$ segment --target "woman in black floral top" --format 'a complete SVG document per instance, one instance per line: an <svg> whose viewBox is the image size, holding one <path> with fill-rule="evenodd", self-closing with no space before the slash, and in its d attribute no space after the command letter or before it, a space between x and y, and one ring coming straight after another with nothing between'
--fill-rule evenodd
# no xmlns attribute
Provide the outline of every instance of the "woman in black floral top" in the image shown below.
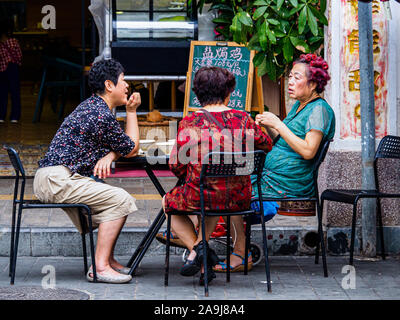
<svg viewBox="0 0 400 320"><path fill-rule="evenodd" d="M125 190L95 181L89 176L93 175L103 179L110 174L111 163L119 157L132 157L137 154L139 147L139 130L137 121L136 110L140 104L140 94L135 93L128 99L128 85L124 80L124 70L120 63L112 59L100 61L94 64L89 74L89 82L94 94L78 106L64 121L54 137L46 154L39 162L39 167L34 180L34 192L37 198L43 202L64 203L86 203L92 210L94 226L99 228L95 255L97 276L98 281L112 283L122 283L129 282L132 277L128 275L129 269L124 267L114 259L114 247L128 214L137 210L134 199ZM126 105L127 114L126 131L123 131L111 110L119 105ZM82 230L76 209L64 209L81 233ZM93 281L93 272L91 267L86 277L89 281Z"/></svg>

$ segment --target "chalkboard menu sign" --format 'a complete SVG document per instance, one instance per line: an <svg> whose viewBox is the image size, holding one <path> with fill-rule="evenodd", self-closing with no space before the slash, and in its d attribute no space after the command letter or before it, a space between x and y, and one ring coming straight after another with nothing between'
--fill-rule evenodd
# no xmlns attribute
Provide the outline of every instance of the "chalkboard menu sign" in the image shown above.
<svg viewBox="0 0 400 320"><path fill-rule="evenodd" d="M201 67L208 66L214 66L224 68L234 74L236 79L236 87L234 91L231 95L228 107L238 110L246 111L250 111L251 107L254 68L252 63L254 52L245 47L233 42L220 42L192 41L191 44L188 73L187 74L184 111L184 117L189 112L201 108L201 106L195 94L192 90L193 85L192 82L196 73Z"/></svg>

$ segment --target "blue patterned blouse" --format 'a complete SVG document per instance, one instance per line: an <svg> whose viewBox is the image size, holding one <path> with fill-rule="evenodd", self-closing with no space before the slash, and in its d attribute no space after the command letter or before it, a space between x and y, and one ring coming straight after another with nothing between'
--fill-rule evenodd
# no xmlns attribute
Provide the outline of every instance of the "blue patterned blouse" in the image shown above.
<svg viewBox="0 0 400 320"><path fill-rule="evenodd" d="M122 156L126 156L134 149L135 145L128 135L125 134L115 117L103 99L97 95L93 95L81 103L64 121L54 137L45 156L38 163L40 168L51 166L63 165L71 170L72 173L78 173L84 176L91 176L97 161L106 155L111 151L115 151Z"/></svg>
<svg viewBox="0 0 400 320"><path fill-rule="evenodd" d="M303 197L313 196L315 192L313 182L313 169L314 159L306 160L292 149L283 138L280 138L269 153L267 155L264 167L261 184L262 193L264 197L279 198L305 196ZM313 129L323 132L323 139L328 140L334 138L335 128L335 116L333 110L324 99L320 98L309 103L300 111L296 113L301 103L297 101L287 116L283 121L292 132L301 139L305 139L306 134ZM256 177L252 177L253 189L253 197L258 195L256 184Z"/></svg>

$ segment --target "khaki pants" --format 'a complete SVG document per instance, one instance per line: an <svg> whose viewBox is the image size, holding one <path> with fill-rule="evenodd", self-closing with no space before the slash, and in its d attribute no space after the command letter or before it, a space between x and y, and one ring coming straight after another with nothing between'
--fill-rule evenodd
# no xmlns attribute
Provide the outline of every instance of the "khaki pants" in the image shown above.
<svg viewBox="0 0 400 320"><path fill-rule="evenodd" d="M97 228L100 223L120 219L137 210L135 203L135 199L123 189L105 184L106 183L97 182L91 178L79 175L78 173L72 174L68 168L63 166L52 166L38 169L35 175L33 186L35 196L41 201L45 203L82 203L89 206L92 214L93 228ZM78 209L74 208L66 208L65 211L81 234L82 230L78 214Z"/></svg>

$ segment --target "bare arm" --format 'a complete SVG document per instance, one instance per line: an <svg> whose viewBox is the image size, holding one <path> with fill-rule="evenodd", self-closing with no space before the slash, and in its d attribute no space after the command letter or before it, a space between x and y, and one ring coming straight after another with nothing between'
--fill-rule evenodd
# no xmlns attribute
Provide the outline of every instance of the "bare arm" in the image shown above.
<svg viewBox="0 0 400 320"><path fill-rule="evenodd" d="M139 136L140 138L137 116L136 111L141 103L141 98L139 93L135 92L130 97L126 106L126 126L125 133L134 141L135 145L134 149L127 155L124 157L128 158L133 157L137 155L139 150Z"/></svg>
<svg viewBox="0 0 400 320"><path fill-rule="evenodd" d="M261 124L267 128L271 128L277 132L288 144L293 150L307 160L313 159L317 152L323 137L323 132L316 130L310 130L306 135L304 140L295 135L277 116L270 112L266 112L258 116L258 120L260 124Z"/></svg>

